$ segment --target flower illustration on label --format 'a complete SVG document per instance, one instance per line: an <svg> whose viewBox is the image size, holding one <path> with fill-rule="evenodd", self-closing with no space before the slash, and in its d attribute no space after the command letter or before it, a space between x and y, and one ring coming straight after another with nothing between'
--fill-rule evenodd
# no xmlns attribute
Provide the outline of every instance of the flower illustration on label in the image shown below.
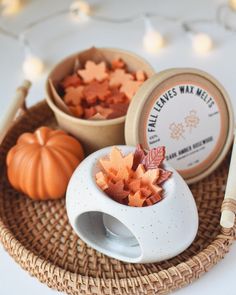
<svg viewBox="0 0 236 295"><path fill-rule="evenodd" d="M191 110L189 113L189 115L185 117L185 124L187 128L188 128L190 133L191 133L192 129L197 127L200 121L199 117L197 115L197 111L195 110Z"/></svg>
<svg viewBox="0 0 236 295"><path fill-rule="evenodd" d="M179 140L180 138L185 139L183 135L185 132L184 125L181 123L171 123L169 127L170 131L171 129L171 135L170 133L171 138L176 139L174 140Z"/></svg>

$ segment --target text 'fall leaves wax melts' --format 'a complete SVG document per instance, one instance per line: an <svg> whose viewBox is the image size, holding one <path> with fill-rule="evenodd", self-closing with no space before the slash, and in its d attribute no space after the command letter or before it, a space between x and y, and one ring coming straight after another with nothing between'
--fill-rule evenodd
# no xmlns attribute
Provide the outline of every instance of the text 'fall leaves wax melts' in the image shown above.
<svg viewBox="0 0 236 295"><path fill-rule="evenodd" d="M228 152L232 143L234 126L234 122L233 109L228 95L225 89L215 78L208 74L197 69L179 68L181 69L168 69L158 73L149 78L139 90L131 102L126 116L125 131L126 145L135 145L140 142L147 151L160 145L166 147L166 159L170 165L178 171L188 183L193 183L202 179L214 171L223 160Z"/></svg>
<svg viewBox="0 0 236 295"><path fill-rule="evenodd" d="M134 153L123 156L121 152L117 147L113 147L110 154L105 158L101 158L99 161L101 169L96 175L96 183L106 194L119 203L135 207L140 207L152 205L162 200L163 196L163 190L162 185L172 174L172 172L166 170L161 166L165 158L165 147L158 147L153 149L146 153L139 144Z"/></svg>
<svg viewBox="0 0 236 295"><path fill-rule="evenodd" d="M112 119L120 117L126 114L130 101L147 77L146 73L141 69L135 72L130 72L127 68L127 66L123 60L119 58L112 60L111 65L104 61L97 63L89 59L85 64L84 68L80 68L70 75L68 75L61 81L61 85L63 92L62 96L65 103L73 115L80 118L93 120Z"/></svg>

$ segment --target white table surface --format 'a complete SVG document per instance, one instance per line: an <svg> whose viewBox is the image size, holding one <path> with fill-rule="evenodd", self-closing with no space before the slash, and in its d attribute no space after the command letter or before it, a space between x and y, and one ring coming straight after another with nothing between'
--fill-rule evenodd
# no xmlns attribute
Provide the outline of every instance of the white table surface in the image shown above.
<svg viewBox="0 0 236 295"><path fill-rule="evenodd" d="M128 24L108 24L91 20L83 24L72 21L70 17L61 16L56 19L51 20L44 24L40 25L28 34L35 54L39 56L47 62L48 69L63 57L74 52L93 45L125 48L133 51L143 56L154 66L157 71L171 67L196 67L207 71L219 79L228 91L230 95L235 109L236 105L236 88L235 84L236 70L235 50L236 46L236 36L226 31L217 25L198 26L199 30L207 30L215 39L216 47L208 56L200 56L193 52L191 45L191 37L182 31L180 27L167 22L163 22L153 19L153 25L168 38L168 45L156 55L149 55L143 50L141 41L144 31L143 21L139 20ZM202 18L215 16L216 6L227 1L219 0L197 0L193 1L183 0L167 0L163 1L159 0L122 0L104 1L94 0L97 14L118 18L126 16L132 16L138 12L153 11L162 14L187 18L198 17ZM223 294L236 295L236 283L235 279L236 267L236 243L231 248L230 253L207 274L189 286L175 293L181 295L206 295L211 294L218 295ZM15 41L0 35L0 84L1 88L0 105L0 118L4 113L13 94L16 88L23 79L21 68L23 53L21 46ZM44 294L49 295L57 293L30 276L17 265L4 249L0 245L0 294L5 295L19 294L30 295ZM70 1L66 0L36 0L32 1L28 0L23 10L18 15L11 17L0 17L0 24L13 31L18 33L30 22L61 8L69 7ZM39 80L34 83L27 101L30 106L44 97L44 91L45 73Z"/></svg>

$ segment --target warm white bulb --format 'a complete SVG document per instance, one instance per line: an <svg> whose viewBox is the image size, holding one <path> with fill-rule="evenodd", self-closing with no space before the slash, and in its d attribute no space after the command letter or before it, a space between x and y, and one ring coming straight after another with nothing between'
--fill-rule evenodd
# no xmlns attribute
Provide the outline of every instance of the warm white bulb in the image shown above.
<svg viewBox="0 0 236 295"><path fill-rule="evenodd" d="M78 12L78 16L80 14L86 15L87 16L91 14L91 8L89 4L86 1L78 0L76 1L75 1L71 4L70 9L73 12Z"/></svg>
<svg viewBox="0 0 236 295"><path fill-rule="evenodd" d="M24 60L23 67L23 71L26 77L27 78L33 80L37 79L42 73L44 69L44 65L42 61L37 57L33 56L29 56Z"/></svg>
<svg viewBox="0 0 236 295"><path fill-rule="evenodd" d="M21 0L2 0L1 2L2 8L3 6L2 13L4 15L11 15L15 14L19 12L22 6Z"/></svg>
<svg viewBox="0 0 236 295"><path fill-rule="evenodd" d="M229 2L228 2L231 9L234 9L232 10L236 11L236 0L229 0Z"/></svg>
<svg viewBox="0 0 236 295"><path fill-rule="evenodd" d="M158 32L153 30L148 30L144 36L143 39L143 44L146 51L150 53L155 53L159 51L164 45L164 39L162 35Z"/></svg>
<svg viewBox="0 0 236 295"><path fill-rule="evenodd" d="M193 47L196 52L200 54L204 54L209 52L213 47L213 42L210 36L204 33L199 33L195 35L193 39Z"/></svg>

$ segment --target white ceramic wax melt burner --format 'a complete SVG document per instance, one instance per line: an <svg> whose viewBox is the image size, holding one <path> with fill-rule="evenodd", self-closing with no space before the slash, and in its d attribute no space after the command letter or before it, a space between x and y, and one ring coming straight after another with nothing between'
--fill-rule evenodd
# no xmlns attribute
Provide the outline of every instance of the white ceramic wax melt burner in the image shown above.
<svg viewBox="0 0 236 295"><path fill-rule="evenodd" d="M193 241L196 235L198 227L198 215L196 205L190 190L182 178L170 165L165 162L164 168L173 172L172 177L163 184L164 192L164 199L154 205L143 207L132 207L118 203L105 194L97 185L95 179L95 174L101 170L99 163L99 159L106 156L110 153L111 147L107 147L96 152L87 157L76 169L70 181L67 192L66 201L67 211L70 222L75 231L88 245L109 256L126 262L137 263L148 263L161 261L174 257L186 249ZM124 155L134 151L135 147L123 146L117 146Z"/></svg>

